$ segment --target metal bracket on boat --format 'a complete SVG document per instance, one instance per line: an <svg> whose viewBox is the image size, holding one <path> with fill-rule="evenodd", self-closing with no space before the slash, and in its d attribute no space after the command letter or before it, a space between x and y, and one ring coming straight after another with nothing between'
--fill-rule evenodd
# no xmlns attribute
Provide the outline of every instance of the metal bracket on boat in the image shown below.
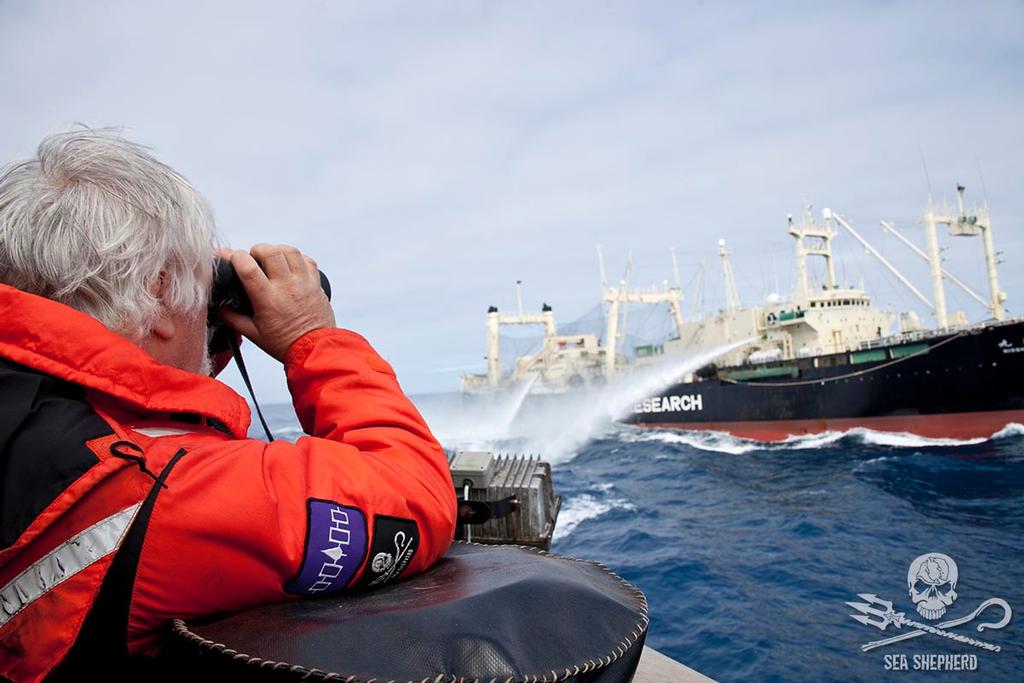
<svg viewBox="0 0 1024 683"><path fill-rule="evenodd" d="M467 500L463 498L458 498L458 524L483 524L493 519L503 518L519 508L521 502L514 496L509 496L500 500L492 501Z"/></svg>

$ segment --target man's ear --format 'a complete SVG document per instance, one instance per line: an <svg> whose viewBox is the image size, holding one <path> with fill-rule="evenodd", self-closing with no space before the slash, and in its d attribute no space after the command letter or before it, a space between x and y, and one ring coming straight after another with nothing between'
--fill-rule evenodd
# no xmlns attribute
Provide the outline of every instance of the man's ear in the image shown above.
<svg viewBox="0 0 1024 683"><path fill-rule="evenodd" d="M167 275L166 271L161 270L157 279L150 287L150 293L160 301L159 314L157 318L152 325L151 334L163 340L171 339L175 333L175 326L167 308L163 303L163 299L166 287Z"/></svg>

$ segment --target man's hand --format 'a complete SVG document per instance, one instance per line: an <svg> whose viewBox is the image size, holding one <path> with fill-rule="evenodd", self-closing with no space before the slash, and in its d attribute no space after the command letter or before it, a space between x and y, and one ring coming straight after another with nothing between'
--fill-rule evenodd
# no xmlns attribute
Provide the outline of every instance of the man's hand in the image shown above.
<svg viewBox="0 0 1024 683"><path fill-rule="evenodd" d="M316 263L293 246L256 244L249 253L237 249L220 255L223 259L228 256L252 303L254 315L250 317L223 308L219 315L235 330L251 340L271 356L282 362L288 350L295 341L310 331L336 326L333 310L322 289Z"/></svg>

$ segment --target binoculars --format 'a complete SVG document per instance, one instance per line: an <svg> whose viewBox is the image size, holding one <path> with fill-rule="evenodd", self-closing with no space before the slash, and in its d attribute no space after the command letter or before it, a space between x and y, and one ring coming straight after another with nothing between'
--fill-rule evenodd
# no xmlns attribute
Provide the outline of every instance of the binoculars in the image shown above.
<svg viewBox="0 0 1024 683"><path fill-rule="evenodd" d="M251 302L241 281L230 262L225 259L215 259L213 281L208 309L208 317L209 335L208 348L211 356L227 351L232 348L231 337L234 333L217 314L220 309L225 308L242 314L251 316L254 312ZM322 271L318 271L322 289L330 301L331 295L331 287L328 279Z"/></svg>

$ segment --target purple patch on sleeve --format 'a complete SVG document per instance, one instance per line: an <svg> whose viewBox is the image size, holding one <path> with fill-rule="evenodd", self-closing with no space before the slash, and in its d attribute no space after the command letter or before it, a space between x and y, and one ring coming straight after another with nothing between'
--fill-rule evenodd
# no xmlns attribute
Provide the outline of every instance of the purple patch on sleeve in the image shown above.
<svg viewBox="0 0 1024 683"><path fill-rule="evenodd" d="M285 591L295 594L315 596L327 595L344 589L352 579L365 558L367 547L367 529L365 516L359 509L340 505L334 502L310 499L308 503L308 519L307 540L302 564L298 575L284 586Z"/></svg>

